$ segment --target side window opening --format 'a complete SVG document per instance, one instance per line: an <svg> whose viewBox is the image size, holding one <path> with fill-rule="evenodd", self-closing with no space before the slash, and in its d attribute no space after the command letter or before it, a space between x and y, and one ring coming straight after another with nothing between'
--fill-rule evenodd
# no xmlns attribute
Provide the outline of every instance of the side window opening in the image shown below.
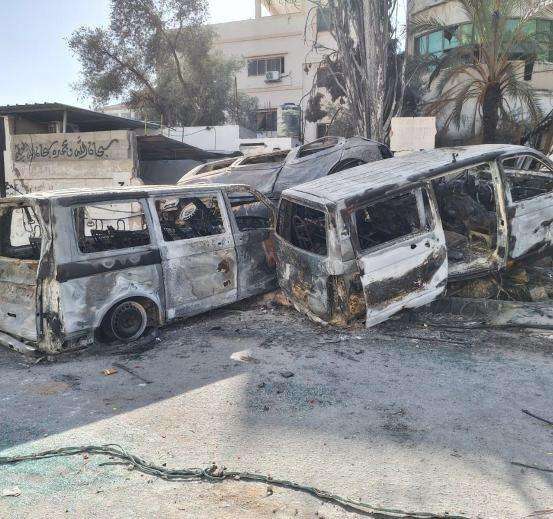
<svg viewBox="0 0 553 519"><path fill-rule="evenodd" d="M501 162L509 185L513 202L518 202L548 193L553 191L553 172L549 166L537 158L528 155L524 156L517 156L506 159Z"/></svg>
<svg viewBox="0 0 553 519"><path fill-rule="evenodd" d="M326 214L321 211L317 210L283 199L282 199L279 210L277 229L279 235L294 246L311 253L323 256L327 256Z"/></svg>
<svg viewBox="0 0 553 519"><path fill-rule="evenodd" d="M219 161L205 164L205 165L197 170L195 174L200 175L211 172L218 171L222 169L226 168L236 161L234 157L233 159L226 161Z"/></svg>
<svg viewBox="0 0 553 519"><path fill-rule="evenodd" d="M155 205L165 242L178 241L224 234L225 230L219 203L216 196L195 197L191 196L156 200Z"/></svg>
<svg viewBox="0 0 553 519"><path fill-rule="evenodd" d="M147 226L142 203L135 201L125 201L127 202L105 203L100 202L73 208L73 215L79 249L82 253L92 253L125 249L150 245L150 235Z"/></svg>
<svg viewBox="0 0 553 519"><path fill-rule="evenodd" d="M425 190L412 192L395 196L358 209L355 213L355 222L360 249L365 250L426 230L430 230L431 226L430 217L431 213L429 208L428 197Z"/></svg>
<svg viewBox="0 0 553 519"><path fill-rule="evenodd" d="M33 208L29 206L21 207L7 207L0 210L0 256L10 258L24 260L39 260L41 252L42 238L41 229L38 218Z"/></svg>
<svg viewBox="0 0 553 519"><path fill-rule="evenodd" d="M336 146L339 142L339 139L335 137L329 137L327 136L312 142L301 147L298 152L297 157L302 158Z"/></svg>
<svg viewBox="0 0 553 519"><path fill-rule="evenodd" d="M264 154L255 156L248 157L242 160L239 165L241 166L255 164L280 163L284 162L289 152L287 149L286 151L276 152L278 153Z"/></svg>
<svg viewBox="0 0 553 519"><path fill-rule="evenodd" d="M256 199L252 199L251 193L233 193L231 198L229 197L233 215L239 231L243 232L258 229L266 229L270 227L271 221L269 208L263 203Z"/></svg>
<svg viewBox="0 0 553 519"><path fill-rule="evenodd" d="M450 263L465 263L481 258L487 258L494 252L497 244L497 224L496 191L489 164L482 164L437 179L432 182L436 196L444 230Z"/></svg>

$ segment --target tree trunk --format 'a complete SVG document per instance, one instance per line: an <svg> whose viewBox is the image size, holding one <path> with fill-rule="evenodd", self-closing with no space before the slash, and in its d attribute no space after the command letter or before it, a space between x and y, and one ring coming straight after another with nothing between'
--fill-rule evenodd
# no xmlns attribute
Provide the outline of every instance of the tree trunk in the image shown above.
<svg viewBox="0 0 553 519"><path fill-rule="evenodd" d="M501 91L499 83L491 83L486 90L482 107L483 121L483 143L495 143L497 136L497 128L499 120L499 110L501 99Z"/></svg>
<svg viewBox="0 0 553 519"><path fill-rule="evenodd" d="M364 0L364 42L366 61L366 68L368 87L366 94L369 101L369 114L370 138L383 143L386 139L384 128L384 105L387 94L385 90L387 81L388 49L389 33L388 0Z"/></svg>

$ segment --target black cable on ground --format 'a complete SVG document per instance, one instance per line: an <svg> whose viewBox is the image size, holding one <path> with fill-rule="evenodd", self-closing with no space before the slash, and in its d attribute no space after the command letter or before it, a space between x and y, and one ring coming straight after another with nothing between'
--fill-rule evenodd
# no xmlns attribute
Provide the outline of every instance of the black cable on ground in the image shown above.
<svg viewBox="0 0 553 519"><path fill-rule="evenodd" d="M53 450L39 452L27 455L0 457L0 465L7 465L36 460L58 457L74 456L82 454L110 456L124 461L140 472L169 481L177 481L200 480L211 482L221 482L226 480L262 483L308 494L327 502L337 505L345 509L359 514L381 518L441 519L469 519L461 515L438 514L423 512L409 512L397 509L380 507L346 498L307 485L303 485L282 479L275 479L269 476L246 472L229 471L224 467L211 466L207 468L188 468L172 470L149 463L134 455L129 453L122 447L116 444L65 447Z"/></svg>

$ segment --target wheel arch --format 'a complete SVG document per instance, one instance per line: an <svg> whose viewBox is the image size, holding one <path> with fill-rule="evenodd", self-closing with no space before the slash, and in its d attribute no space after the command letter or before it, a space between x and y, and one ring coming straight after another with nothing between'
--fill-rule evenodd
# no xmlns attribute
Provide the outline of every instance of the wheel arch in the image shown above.
<svg viewBox="0 0 553 519"><path fill-rule="evenodd" d="M160 300L151 294L138 292L134 293L128 293L114 299L110 300L110 302L102 306L102 308L97 314L94 324L94 331L96 332L102 325L104 321L111 311L119 304L126 301L135 301L142 304L144 307L148 316L149 326L160 326L165 323L165 319Z"/></svg>

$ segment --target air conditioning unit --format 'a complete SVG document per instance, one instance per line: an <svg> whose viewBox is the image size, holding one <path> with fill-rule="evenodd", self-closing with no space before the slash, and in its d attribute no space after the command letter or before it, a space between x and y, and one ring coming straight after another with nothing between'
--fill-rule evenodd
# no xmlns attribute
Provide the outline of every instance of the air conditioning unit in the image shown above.
<svg viewBox="0 0 553 519"><path fill-rule="evenodd" d="M268 82L277 82L281 80L281 73L278 71L268 71L266 72L265 81Z"/></svg>

